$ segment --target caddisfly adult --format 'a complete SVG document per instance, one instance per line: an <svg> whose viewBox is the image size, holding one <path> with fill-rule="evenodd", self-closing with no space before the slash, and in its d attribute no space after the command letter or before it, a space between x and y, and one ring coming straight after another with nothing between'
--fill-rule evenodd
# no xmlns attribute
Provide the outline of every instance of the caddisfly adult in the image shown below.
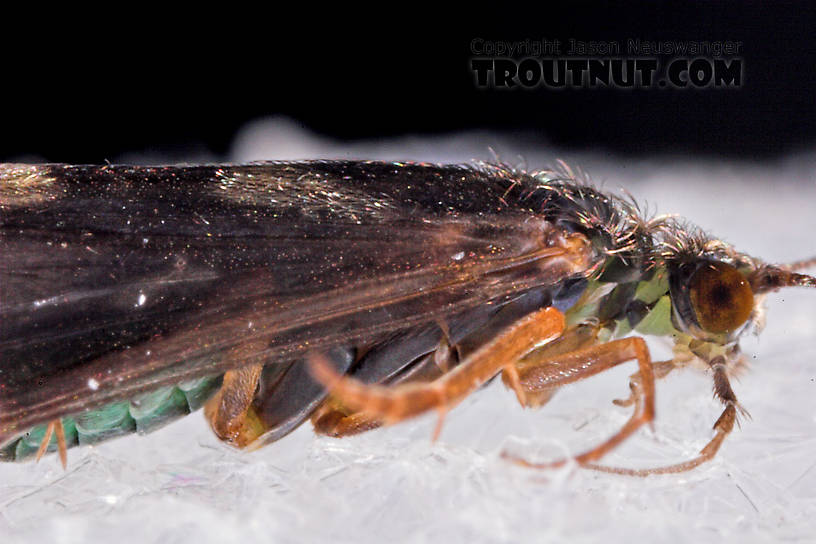
<svg viewBox="0 0 816 544"><path fill-rule="evenodd" d="M58 449L64 464L66 448L134 432L147 432L202 406L216 435L238 448L256 447L280 438L310 418L317 432L342 437L433 410L443 413L499 373L523 406L543 406L557 388L634 359L638 364L628 399L617 404L632 407L630 420L605 443L574 457L580 465L627 474L686 471L713 457L742 411L728 377L740 362L739 336L759 323L763 295L784 286L816 286L816 279L798 272L814 261L778 267L747 255L675 219L642 217L636 205L596 190L567 171L526 173L499 165L445 165L350 161L310 161L225 165L146 167L0 164L0 460L19 460ZM715 394L724 406L713 437L698 456L678 464L641 470L604 467L595 463L654 416L655 380L694 360L711 370ZM674 359L654 363L640 335L669 335L674 341ZM514 462L537 466L508 454Z"/></svg>

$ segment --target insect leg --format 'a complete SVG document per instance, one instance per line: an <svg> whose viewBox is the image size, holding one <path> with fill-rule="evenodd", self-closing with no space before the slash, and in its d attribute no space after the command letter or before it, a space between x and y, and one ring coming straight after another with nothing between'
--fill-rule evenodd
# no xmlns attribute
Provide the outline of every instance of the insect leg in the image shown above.
<svg viewBox="0 0 816 544"><path fill-rule="evenodd" d="M638 397L637 389L640 383L640 374L635 372L630 378L630 396L626 399L616 399L612 401L616 406L627 407L635 404ZM652 363L652 366L655 380L663 379L673 370L679 366L673 358L672 360L662 361Z"/></svg>
<svg viewBox="0 0 816 544"><path fill-rule="evenodd" d="M714 425L715 435L704 447L697 456L685 462L659 467L643 469L632 469L588 464L584 466L594 470L632 476L647 476L653 474L679 473L690 470L714 458L728 434L732 431L737 419L738 412L748 417L747 412L740 406L728 380L724 356L717 356L709 364L713 371L714 389L715 394L726 407ZM638 397L636 404L640 402Z"/></svg>
<svg viewBox="0 0 816 544"><path fill-rule="evenodd" d="M569 328L558 338L542 346L538 347L518 361L513 367L518 376L518 382L514 385L512 373L506 370L502 372L502 379L506 386L517 392L519 386L523 392L522 396L517 395L522 406L536 408L544 405L549 401L558 389L558 385L541 383L530 370L548 364L556 356L571 352L581 348L593 345L597 342L597 327L585 325Z"/></svg>
<svg viewBox="0 0 816 544"><path fill-rule="evenodd" d="M335 398L330 397L315 411L311 419L315 432L337 438L361 433L381 427L383 423L381 419L366 412L350 410ZM398 384L411 383L424 383L431 382L439 378L455 364L456 357L450 343L447 327L442 327L443 335L436 350L422 357L403 372L384 382L392 387Z"/></svg>
<svg viewBox="0 0 816 544"><path fill-rule="evenodd" d="M606 466L589 463L582 465L586 468L598 471L623 475L643 477L654 474L665 474L685 472L713 459L717 453L728 434L732 431L737 418L737 407L733 404L728 404L714 425L715 435L703 448L697 456L685 462L659 467L643 469L634 469Z"/></svg>
<svg viewBox="0 0 816 544"><path fill-rule="evenodd" d="M262 365L250 365L225 372L222 385L218 392L206 403L204 409L205 415L214 433L222 440L240 448L245 447L263 431L258 429L257 417L253 417L251 407L262 371Z"/></svg>
<svg viewBox="0 0 816 544"><path fill-rule="evenodd" d="M46 431L36 455L36 460L39 461L47 449L51 439L52 434L56 434L57 443L60 461L64 470L67 468L67 447L64 429L61 419L58 418L49 422Z"/></svg>
<svg viewBox="0 0 816 544"><path fill-rule="evenodd" d="M375 415L362 411L350 409L336 398L330 397L312 414L312 424L316 433L338 438L358 434L376 429L383 426L383 420ZM444 374L436 365L435 354L429 354L405 375L401 375L397 380L387 382L392 386L396 384L417 383L428 383L437 379Z"/></svg>
<svg viewBox="0 0 816 544"><path fill-rule="evenodd" d="M298 360L288 367L281 376L270 375L267 371L272 370L267 368L261 378L261 385L251 408L257 415L264 428L263 433L249 448L256 449L279 439L292 431L309 418L326 400L328 394L322 385L315 382L303 361ZM356 349L348 346L336 346L321 353L338 373L348 372L356 357Z"/></svg>
<svg viewBox="0 0 816 544"><path fill-rule="evenodd" d="M205 405L205 414L217 436L235 447L256 449L289 433L303 422L323 400L326 394L322 386L313 382L308 372L295 360L288 365L276 364L264 369L262 365L245 366L225 373L221 390ZM354 360L354 351L341 346L328 350L325 354L340 371L345 372ZM263 349L263 345L246 345L235 349L234 356L241 357L243 350L256 351Z"/></svg>
<svg viewBox="0 0 816 544"><path fill-rule="evenodd" d="M45 433L43 437L39 448L36 453L36 461L38 462L44 454L49 444L54 430L55 423L54 419L47 424Z"/></svg>
<svg viewBox="0 0 816 544"><path fill-rule="evenodd" d="M634 337L616 340L603 344L587 347L539 361L539 365L525 369L521 376L522 383L527 387L535 386L544 389L565 385L594 375L627 361L634 359L638 361L640 381L636 389L640 394L633 414L624 426L609 439L592 449L574 457L575 462L583 465L599 459L630 436L642 425L651 422L654 418L654 376L648 348L642 338ZM501 456L519 464L533 468L553 468L563 465L567 460L560 460L544 463L533 463L505 451Z"/></svg>
<svg viewBox="0 0 816 544"><path fill-rule="evenodd" d="M537 345L559 336L564 328L564 315L555 308L549 307L526 316L501 332L492 340L471 354L456 368L431 383L410 383L391 388L378 385L366 385L347 377L342 377L332 370L320 356L316 355L309 359L310 368L316 379L330 390L332 395L345 405L353 409L363 411L388 423L395 423L434 409L442 414L503 369L513 364Z"/></svg>
<svg viewBox="0 0 816 544"><path fill-rule="evenodd" d="M330 398L314 412L311 418L313 428L316 433L337 438L358 434L381 427L383 422L378 418L363 412L347 410L342 404L334 399Z"/></svg>
<svg viewBox="0 0 816 544"><path fill-rule="evenodd" d="M551 292L546 289L535 288L498 307L485 305L453 318L451 322L437 320L435 324L378 347L364 359L363 366L352 373L355 378L365 383L378 383L392 387L397 384L434 381L466 359L468 355L493 340L496 336L523 317L552 303ZM363 412L352 410L330 397L311 417L316 432L336 437L349 435L373 429L382 425L382 421ZM515 391L529 403L532 395L524 390L517 383ZM441 337L433 348L428 340L437 338L441 330ZM407 366L396 363L415 359ZM562 342L560 337L547 345Z"/></svg>

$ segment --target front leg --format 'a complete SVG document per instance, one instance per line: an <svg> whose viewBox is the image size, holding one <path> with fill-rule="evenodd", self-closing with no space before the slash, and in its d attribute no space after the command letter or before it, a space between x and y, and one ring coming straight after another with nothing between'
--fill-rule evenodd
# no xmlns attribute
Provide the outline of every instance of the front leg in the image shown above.
<svg viewBox="0 0 816 544"><path fill-rule="evenodd" d="M618 467L611 467L587 463L586 467L599 471L624 475L645 477L654 474L665 474L685 472L713 459L716 455L726 438L732 431L737 419L738 412L747 417L751 417L739 404L730 384L727 374L727 368L723 357L719 356L709 363L713 373L714 388L715 396L726 406L713 427L715 433L711 440L704 446L697 456L687 461L665 466L642 469L633 469Z"/></svg>
<svg viewBox="0 0 816 544"><path fill-rule="evenodd" d="M635 404L638 396L638 389L640 386L640 376L639 372L630 376L629 389L630 387L630 396L626 399L616 399L611 402L616 405L622 407L627 407ZM672 360L652 362L653 372L655 380L659 380L666 377L670 372L680 366L677 360L673 359Z"/></svg>
<svg viewBox="0 0 816 544"><path fill-rule="evenodd" d="M687 461L671 465L642 469L634 469L599 465L592 463L587 463L582 466L598 471L623 475L643 477L655 474L667 474L685 472L697 467L702 464L709 461L715 457L725 439L733 429L737 416L737 407L733 404L728 404L714 425L715 436L703 448L697 456Z"/></svg>
<svg viewBox="0 0 816 544"><path fill-rule="evenodd" d="M588 347L546 358L537 364L524 369L519 378L526 388L535 388L546 390L582 380L633 359L637 359L639 371L638 401L636 408L627 423L616 433L604 442L592 449L574 457L574 461L582 465L598 460L630 436L642 425L653 421L655 410L654 374L648 349L642 338L632 337L612 341L607 343ZM558 460L545 463L533 463L513 454L505 452L501 456L518 464L533 468L555 468L566 463L567 459Z"/></svg>

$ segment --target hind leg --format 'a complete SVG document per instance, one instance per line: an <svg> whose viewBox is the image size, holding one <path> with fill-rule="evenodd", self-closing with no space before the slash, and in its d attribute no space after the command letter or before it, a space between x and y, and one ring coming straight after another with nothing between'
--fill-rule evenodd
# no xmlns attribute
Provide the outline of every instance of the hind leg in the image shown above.
<svg viewBox="0 0 816 544"><path fill-rule="evenodd" d="M63 470L67 469L67 447L62 419L58 418L49 422L46 431L36 455L36 460L38 463L50 444L52 434L56 435L59 457Z"/></svg>
<svg viewBox="0 0 816 544"><path fill-rule="evenodd" d="M264 428L251 406L257 389L263 367L259 365L252 365L225 372L221 389L204 405L204 413L214 433L222 440L238 448L244 448L264 432Z"/></svg>
<svg viewBox="0 0 816 544"><path fill-rule="evenodd" d="M335 398L330 396L312 415L311 420L316 433L338 438L357 434L378 428L383 425L382 419L362 411L350 409ZM437 379L453 368L459 359L457 349L451 346L447 326L440 323L443 336L435 350L421 358L404 371L383 383L391 387L401 384L412 383L428 383Z"/></svg>
<svg viewBox="0 0 816 544"><path fill-rule="evenodd" d="M316 355L309 360L311 370L315 378L330 390L332 395L345 406L387 423L395 423L435 409L440 415L440 422L448 410L503 369L508 368L537 345L558 337L564 329L564 315L555 308L546 308L523 318L506 329L491 341L468 356L459 366L430 383L414 383L404 384L391 388L379 385L365 385L351 378L338 375L320 356Z"/></svg>
<svg viewBox="0 0 816 544"><path fill-rule="evenodd" d="M376 416L372 416L364 412L350 410L334 399L329 399L320 406L311 417L313 428L316 433L337 438L358 434L378 428L383 425L383 421Z"/></svg>

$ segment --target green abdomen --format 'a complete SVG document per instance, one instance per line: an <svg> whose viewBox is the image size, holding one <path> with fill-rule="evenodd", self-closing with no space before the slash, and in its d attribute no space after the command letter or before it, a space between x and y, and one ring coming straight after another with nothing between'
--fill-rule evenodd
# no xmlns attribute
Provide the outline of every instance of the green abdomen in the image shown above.
<svg viewBox="0 0 816 544"><path fill-rule="evenodd" d="M132 433L144 434L155 430L172 421L199 409L220 387L222 376L217 376L188 381L174 386L166 387L139 396L128 401L114 403L71 417L62 418L66 441L68 447L93 444L119 436ZM47 425L43 424L33 428L0 450L0 461L21 461L30 458L37 452L44 437ZM56 451L57 447L56 437L52 436L47 452Z"/></svg>

